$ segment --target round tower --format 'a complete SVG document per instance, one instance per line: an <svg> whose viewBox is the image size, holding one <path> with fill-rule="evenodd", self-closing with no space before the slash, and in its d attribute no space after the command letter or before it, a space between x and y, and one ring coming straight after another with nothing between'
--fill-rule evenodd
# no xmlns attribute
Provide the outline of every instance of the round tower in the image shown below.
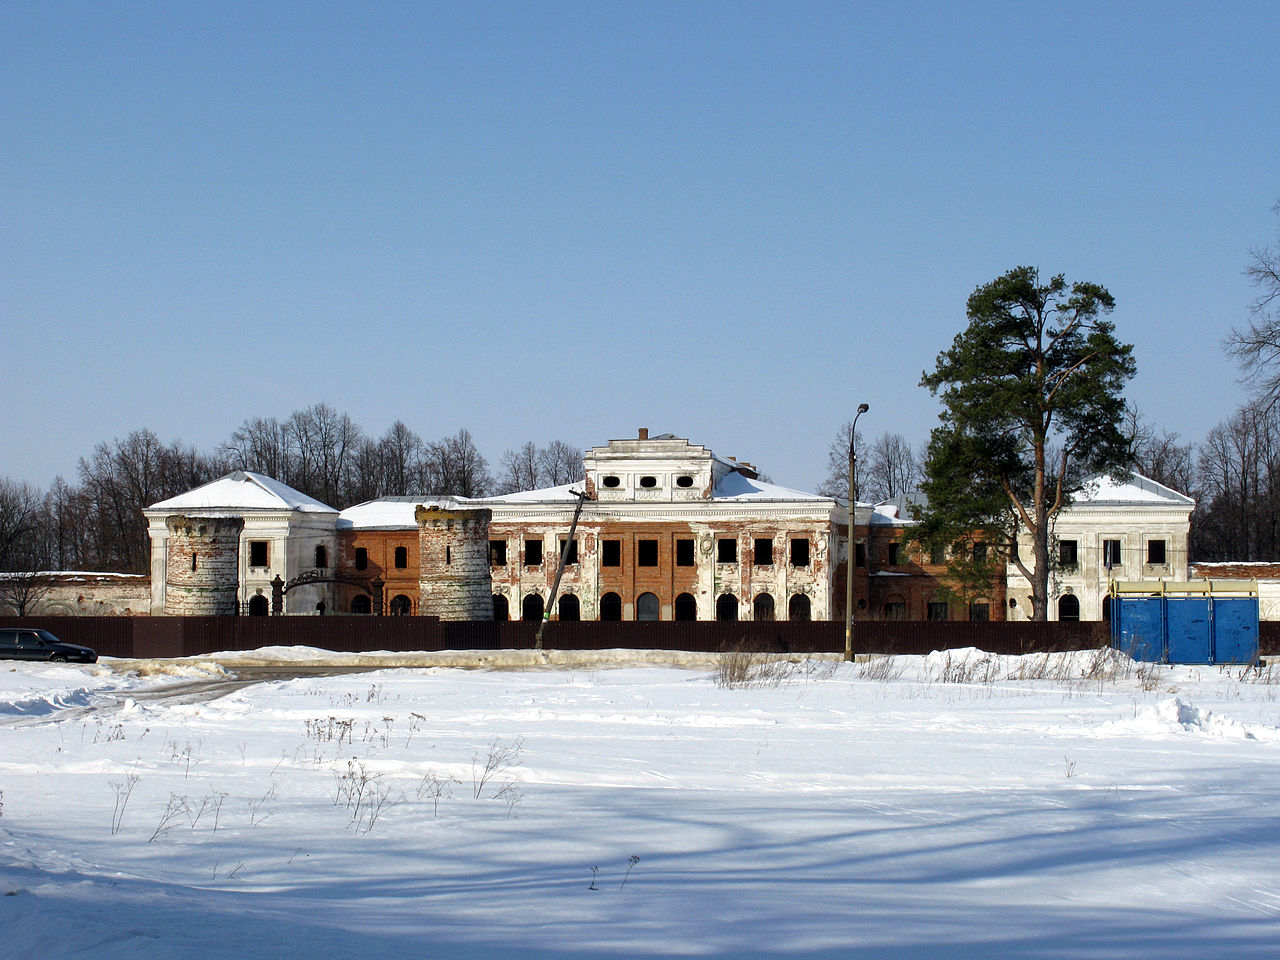
<svg viewBox="0 0 1280 960"><path fill-rule="evenodd" d="M230 516L206 517L176 515L166 518L168 541L164 614L182 616L229 615L237 613L237 599L240 537L244 524L243 518Z"/></svg>
<svg viewBox="0 0 1280 960"><path fill-rule="evenodd" d="M492 583L489 564L489 527L492 511L486 508L444 508L419 505L415 511L420 541L420 614L437 616L442 620L493 620Z"/></svg>

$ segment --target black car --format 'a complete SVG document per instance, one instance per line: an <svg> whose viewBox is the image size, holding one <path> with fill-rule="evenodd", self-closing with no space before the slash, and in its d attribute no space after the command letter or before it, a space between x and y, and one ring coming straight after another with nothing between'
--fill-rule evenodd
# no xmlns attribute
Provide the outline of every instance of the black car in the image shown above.
<svg viewBox="0 0 1280 960"><path fill-rule="evenodd" d="M0 628L0 660L27 660L57 662L95 663L99 657L91 648L62 642L48 630L32 628Z"/></svg>

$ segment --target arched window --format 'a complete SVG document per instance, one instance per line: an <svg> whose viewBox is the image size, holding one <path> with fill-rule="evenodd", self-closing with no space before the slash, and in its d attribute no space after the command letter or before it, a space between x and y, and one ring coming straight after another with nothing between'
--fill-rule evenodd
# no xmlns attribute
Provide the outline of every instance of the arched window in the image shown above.
<svg viewBox="0 0 1280 960"><path fill-rule="evenodd" d="M358 594L351 600L351 613L356 614L371 614L371 601L369 596L362 594Z"/></svg>
<svg viewBox="0 0 1280 960"><path fill-rule="evenodd" d="M560 597L557 602L557 607L558 619L563 622L578 621L581 619L580 610L580 604L577 596L570 594L565 594Z"/></svg>
<svg viewBox="0 0 1280 960"><path fill-rule="evenodd" d="M660 606L658 597L651 592L641 593L636 602L636 620L641 621L658 621L660 617Z"/></svg>
<svg viewBox="0 0 1280 960"><path fill-rule="evenodd" d="M391 600L389 609L392 616L407 616L411 614L411 602L409 597L400 593Z"/></svg>
<svg viewBox="0 0 1280 960"><path fill-rule="evenodd" d="M544 611L544 601L541 595L536 593L532 593L525 596L522 603L522 620L525 622L537 622L542 620Z"/></svg>
<svg viewBox="0 0 1280 960"><path fill-rule="evenodd" d="M493 613L493 617L495 621L507 621L510 619L509 608L509 604L506 596L499 594L492 595Z"/></svg>
<svg viewBox="0 0 1280 960"><path fill-rule="evenodd" d="M716 605L716 620L724 622L734 621L738 621L738 605L736 597L731 594L722 594L717 598Z"/></svg>
<svg viewBox="0 0 1280 960"><path fill-rule="evenodd" d="M396 569L405 569L407 566L407 548L404 546L397 546L394 551L394 565Z"/></svg>
<svg viewBox="0 0 1280 960"><path fill-rule="evenodd" d="M753 619L757 621L773 621L775 618L775 606L773 598L769 593L762 593L757 595L753 603Z"/></svg>
<svg viewBox="0 0 1280 960"><path fill-rule="evenodd" d="M323 569L327 567L327 550L324 544L315 546L314 557L314 568Z"/></svg>
<svg viewBox="0 0 1280 960"><path fill-rule="evenodd" d="M616 593L610 592L599 597L600 621L622 621L622 605L620 596Z"/></svg>
<svg viewBox="0 0 1280 960"><path fill-rule="evenodd" d="M248 614L251 616L267 616L269 613L269 603L266 597L260 594L257 594L250 598L248 606Z"/></svg>
<svg viewBox="0 0 1280 960"><path fill-rule="evenodd" d="M1059 598L1058 607L1058 619L1061 621L1080 621L1080 607L1078 598L1072 594L1066 594Z"/></svg>
<svg viewBox="0 0 1280 960"><path fill-rule="evenodd" d="M674 620L679 621L697 621L697 602L694 596L687 593L682 593L676 597L674 605Z"/></svg>
<svg viewBox="0 0 1280 960"><path fill-rule="evenodd" d="M790 598L788 610L788 618L792 621L811 621L811 602L809 597L804 594L796 594Z"/></svg>

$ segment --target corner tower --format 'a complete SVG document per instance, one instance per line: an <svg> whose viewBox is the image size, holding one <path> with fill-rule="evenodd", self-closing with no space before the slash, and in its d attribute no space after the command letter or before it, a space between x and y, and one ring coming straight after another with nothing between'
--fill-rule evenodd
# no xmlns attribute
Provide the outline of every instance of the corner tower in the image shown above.
<svg viewBox="0 0 1280 960"><path fill-rule="evenodd" d="M418 505L415 511L420 546L419 613L450 621L493 620L492 584L488 553L491 510L487 508L450 508Z"/></svg>
<svg viewBox="0 0 1280 960"><path fill-rule="evenodd" d="M168 533L165 579L166 587L163 611L165 615L191 616L231 615L237 613L239 543L244 524L243 518L229 516L207 517L172 515L165 520Z"/></svg>

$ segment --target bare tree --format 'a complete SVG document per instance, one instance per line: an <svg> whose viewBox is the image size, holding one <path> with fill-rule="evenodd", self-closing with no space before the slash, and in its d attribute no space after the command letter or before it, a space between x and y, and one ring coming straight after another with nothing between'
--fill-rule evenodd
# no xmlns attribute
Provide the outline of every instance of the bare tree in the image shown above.
<svg viewBox="0 0 1280 960"><path fill-rule="evenodd" d="M852 429L852 421L846 421L830 444L828 452L828 475L816 491L821 495L843 500L849 496L849 448ZM864 503L870 499L866 488L869 468L868 457L868 448L863 435L859 434L856 441L856 466L857 496Z"/></svg>
<svg viewBox="0 0 1280 960"><path fill-rule="evenodd" d="M228 462L229 468L257 472L293 485L295 480L295 459L288 425L274 418L253 418L245 421L219 449L219 454Z"/></svg>
<svg viewBox="0 0 1280 960"><path fill-rule="evenodd" d="M1197 464L1202 504L1193 523L1193 547L1197 558L1208 560L1252 560L1271 561L1280 559L1280 439L1280 407L1259 400L1241 407L1234 416L1215 427L1201 445Z"/></svg>
<svg viewBox="0 0 1280 960"><path fill-rule="evenodd" d="M562 440L555 440L543 447L538 447L530 440L517 450L508 450L503 456L501 462L501 473L497 483L497 491L502 494L570 484L582 479L584 474L581 450Z"/></svg>
<svg viewBox="0 0 1280 960"><path fill-rule="evenodd" d="M482 497L488 495L492 483L486 460L480 453L468 431L464 427L454 435L431 445L428 458L430 462L430 479L437 481L431 491L439 494L466 497Z"/></svg>
<svg viewBox="0 0 1280 960"><path fill-rule="evenodd" d="M24 617L33 611L33 608L47 596L57 581L50 573L38 571L0 573L0 605L12 608L18 617Z"/></svg>
<svg viewBox="0 0 1280 960"><path fill-rule="evenodd" d="M1274 244L1249 249L1250 261L1244 272L1259 292L1250 307L1251 319L1247 326L1233 329L1226 342L1226 349L1239 362L1247 380L1254 384L1260 399L1269 406L1274 406L1280 399L1280 235ZM1280 216L1280 201L1271 209Z"/></svg>
<svg viewBox="0 0 1280 960"><path fill-rule="evenodd" d="M39 491L27 484L4 478L0 480L0 570L26 570L30 568L29 561L32 540L39 526L42 501Z"/></svg>
<svg viewBox="0 0 1280 960"><path fill-rule="evenodd" d="M885 432L873 444L870 453L870 462L867 474L867 499L875 501L890 499L915 490L918 486L921 478L919 462L909 442L900 434Z"/></svg>

